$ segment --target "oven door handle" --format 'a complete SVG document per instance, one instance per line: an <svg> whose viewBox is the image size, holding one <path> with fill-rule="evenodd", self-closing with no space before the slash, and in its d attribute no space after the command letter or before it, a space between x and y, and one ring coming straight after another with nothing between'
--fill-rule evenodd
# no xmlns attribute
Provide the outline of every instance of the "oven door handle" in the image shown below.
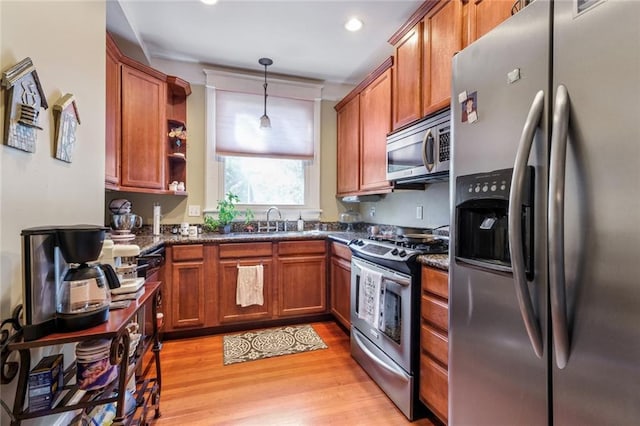
<svg viewBox="0 0 640 426"><path fill-rule="evenodd" d="M381 360L363 344L362 339L357 333L352 333L352 337L355 341L358 346L368 357L382 368L393 374L404 378L406 375L406 373L398 367L386 364Z"/></svg>

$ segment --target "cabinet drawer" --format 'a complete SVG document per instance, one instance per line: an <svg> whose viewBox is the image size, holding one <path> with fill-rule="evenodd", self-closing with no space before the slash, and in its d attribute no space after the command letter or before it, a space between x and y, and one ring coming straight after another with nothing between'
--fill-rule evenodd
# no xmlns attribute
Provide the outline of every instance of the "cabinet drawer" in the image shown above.
<svg viewBox="0 0 640 426"><path fill-rule="evenodd" d="M448 416L448 372L427 355L421 353L420 362L420 380L419 389L420 399L442 420L446 423Z"/></svg>
<svg viewBox="0 0 640 426"><path fill-rule="evenodd" d="M316 254L324 254L326 250L325 240L313 240L311 241L284 241L278 243L278 251L279 255L286 255L309 254L313 253Z"/></svg>
<svg viewBox="0 0 640 426"><path fill-rule="evenodd" d="M352 254L350 249L344 244L335 242L331 242L331 249L332 255L342 258L348 261L351 261Z"/></svg>
<svg viewBox="0 0 640 426"><path fill-rule="evenodd" d="M428 294L423 294L421 301L421 315L424 320L445 332L448 330L448 305L446 302Z"/></svg>
<svg viewBox="0 0 640 426"><path fill-rule="evenodd" d="M427 267L422 267L422 287L423 291L427 291L433 293L446 299L448 299L448 274L442 271Z"/></svg>
<svg viewBox="0 0 640 426"><path fill-rule="evenodd" d="M423 322L421 326L421 346L422 350L430 355L445 366L448 366L448 337L430 326Z"/></svg>
<svg viewBox="0 0 640 426"><path fill-rule="evenodd" d="M172 261L182 261L203 260L203 244L197 244L195 245L176 245L172 247Z"/></svg>
<svg viewBox="0 0 640 426"><path fill-rule="evenodd" d="M266 256L272 256L272 242L262 242L260 243L236 243L220 244L219 253L219 258L255 257Z"/></svg>

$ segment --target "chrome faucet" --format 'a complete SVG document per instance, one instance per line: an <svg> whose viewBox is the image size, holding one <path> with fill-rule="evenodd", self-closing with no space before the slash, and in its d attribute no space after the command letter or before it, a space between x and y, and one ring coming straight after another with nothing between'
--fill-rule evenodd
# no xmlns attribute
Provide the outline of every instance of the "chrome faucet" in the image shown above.
<svg viewBox="0 0 640 426"><path fill-rule="evenodd" d="M270 206L272 207L269 207L266 213L266 229L267 233L271 229L269 217L270 217L270 213L274 210L278 213L279 219L282 220L282 215L279 209L275 206ZM278 232L278 223L276 220L274 226L274 231Z"/></svg>

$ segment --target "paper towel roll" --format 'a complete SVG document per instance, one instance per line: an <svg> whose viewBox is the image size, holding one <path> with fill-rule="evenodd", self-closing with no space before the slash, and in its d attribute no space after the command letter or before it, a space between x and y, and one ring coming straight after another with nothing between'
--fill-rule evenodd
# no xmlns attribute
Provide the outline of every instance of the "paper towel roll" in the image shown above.
<svg viewBox="0 0 640 426"><path fill-rule="evenodd" d="M153 235L160 235L160 228L161 210L161 206L157 203L155 203L153 209Z"/></svg>

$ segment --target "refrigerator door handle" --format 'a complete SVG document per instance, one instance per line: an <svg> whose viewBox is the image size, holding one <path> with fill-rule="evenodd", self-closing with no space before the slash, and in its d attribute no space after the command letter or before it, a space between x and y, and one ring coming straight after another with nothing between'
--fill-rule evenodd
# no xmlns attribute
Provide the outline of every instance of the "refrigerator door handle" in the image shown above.
<svg viewBox="0 0 640 426"><path fill-rule="evenodd" d="M556 97L553 114L552 133L550 155L548 205L549 241L549 269L550 297L553 339L557 365L561 370L566 366L569 354L569 342L566 307L564 249L564 206L566 153L568 137L569 107L569 97L565 85L559 85L556 92Z"/></svg>
<svg viewBox="0 0 640 426"><path fill-rule="evenodd" d="M523 194L528 160L537 128L540 122L544 108L544 91L537 91L527 116L520 139L514 165L511 190L509 196L508 223L509 245L516 296L524 324L535 353L538 357L542 359L543 351L542 337L539 324L535 316L532 302L529 292L527 283L523 250L522 217Z"/></svg>

